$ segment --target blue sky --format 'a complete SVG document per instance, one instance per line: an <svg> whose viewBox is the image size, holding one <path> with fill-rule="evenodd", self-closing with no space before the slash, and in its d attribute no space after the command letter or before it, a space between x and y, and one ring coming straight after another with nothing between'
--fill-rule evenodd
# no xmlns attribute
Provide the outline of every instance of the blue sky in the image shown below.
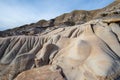
<svg viewBox="0 0 120 80"><path fill-rule="evenodd" d="M67 12L70 12L74 10L91 10L105 7L107 5L113 2L115 0L0 0L0 30L3 30L19 26L26 24L27 24L39 21L41 19L46 19L48 20L52 18L56 18L55 17Z"/></svg>

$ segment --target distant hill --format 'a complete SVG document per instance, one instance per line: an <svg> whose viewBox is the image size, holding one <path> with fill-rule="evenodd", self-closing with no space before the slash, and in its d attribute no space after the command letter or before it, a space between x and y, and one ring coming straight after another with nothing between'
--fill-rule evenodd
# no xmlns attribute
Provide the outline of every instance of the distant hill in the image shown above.
<svg viewBox="0 0 120 80"><path fill-rule="evenodd" d="M11 29L6 30L1 33L3 34L0 34L0 36L4 36L2 37L8 36L23 35L35 35L43 33L48 32L48 30L50 31L51 29L55 29L55 27L71 26L85 23L86 22L94 19L98 19L103 18L116 16L119 17L120 11L119 7L120 9L119 3L120 1L118 0L116 0L116 1L104 8L96 10L89 11L81 10L75 10L69 13L66 13L59 16L55 18L51 19L47 21L48 20L41 20L35 23L28 24L18 27Z"/></svg>

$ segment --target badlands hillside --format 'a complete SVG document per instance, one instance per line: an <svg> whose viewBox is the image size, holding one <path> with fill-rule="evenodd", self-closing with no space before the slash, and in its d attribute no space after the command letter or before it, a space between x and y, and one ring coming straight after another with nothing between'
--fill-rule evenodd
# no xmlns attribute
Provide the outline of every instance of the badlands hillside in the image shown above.
<svg viewBox="0 0 120 80"><path fill-rule="evenodd" d="M44 20L41 20L36 23L29 24L21 26L16 28L3 31L0 32L0 80L120 80L120 1L116 0L111 4L104 8L98 10L86 11L76 10L70 13L66 13L62 15L48 21Z"/></svg>

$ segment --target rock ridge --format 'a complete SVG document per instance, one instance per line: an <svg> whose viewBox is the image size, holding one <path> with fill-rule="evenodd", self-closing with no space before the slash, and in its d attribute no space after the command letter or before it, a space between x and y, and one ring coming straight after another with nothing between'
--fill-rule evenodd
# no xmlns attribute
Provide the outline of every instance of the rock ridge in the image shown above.
<svg viewBox="0 0 120 80"><path fill-rule="evenodd" d="M88 11L82 10L75 10L69 13L66 13L55 18L51 19L47 21L48 20L41 20L35 23L28 24L18 27L11 29L6 30L1 32L0 35L2 37L10 36L23 35L36 35L54 30L54 29L67 26L72 26L82 24L91 20L96 19L106 18L108 17L119 16L120 18L119 13L120 15L120 4L119 0L117 0L115 1L106 7L105 7L101 9Z"/></svg>

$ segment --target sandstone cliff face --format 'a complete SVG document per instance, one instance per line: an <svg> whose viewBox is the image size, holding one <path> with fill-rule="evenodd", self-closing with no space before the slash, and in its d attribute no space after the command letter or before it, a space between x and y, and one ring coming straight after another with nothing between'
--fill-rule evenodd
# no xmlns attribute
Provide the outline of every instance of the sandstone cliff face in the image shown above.
<svg viewBox="0 0 120 80"><path fill-rule="evenodd" d="M48 21L44 20L28 25L21 26L21 27L10 30L4 31L5 32L0 32L0 36L9 36L7 37L0 37L0 80L120 80L120 15L119 11L120 5L120 1L118 0L116 1L110 5L104 8L99 10L87 11L74 11L70 13L65 14L55 18ZM20 35L18 36L15 35Z"/></svg>

